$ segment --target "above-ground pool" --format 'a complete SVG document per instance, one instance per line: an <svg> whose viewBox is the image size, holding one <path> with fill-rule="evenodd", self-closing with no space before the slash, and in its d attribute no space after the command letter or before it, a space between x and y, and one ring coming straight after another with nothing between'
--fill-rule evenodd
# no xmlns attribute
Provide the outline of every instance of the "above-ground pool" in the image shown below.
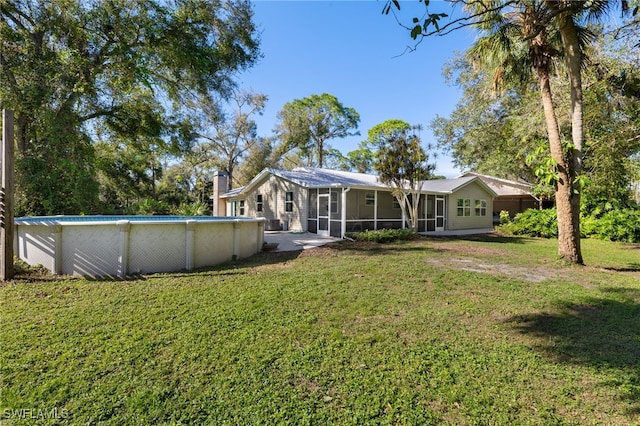
<svg viewBox="0 0 640 426"><path fill-rule="evenodd" d="M24 217L15 219L14 253L30 265L41 265L56 274L76 275L98 277L176 271L212 266L232 260L248 257L260 251L264 241L264 219L202 216L193 217L181 216L47 216L43 217Z"/></svg>

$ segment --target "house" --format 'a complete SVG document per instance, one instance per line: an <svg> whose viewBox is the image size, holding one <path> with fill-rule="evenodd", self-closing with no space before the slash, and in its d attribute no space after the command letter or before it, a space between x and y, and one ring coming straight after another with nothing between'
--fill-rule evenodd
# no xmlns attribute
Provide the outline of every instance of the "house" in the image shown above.
<svg viewBox="0 0 640 426"><path fill-rule="evenodd" d="M343 237L349 232L389 228L404 228L405 224L401 209L392 193L392 188L380 182L377 176L366 174L326 169L304 167L292 170L264 169L246 186L224 193L215 189L224 187L225 175L218 173L214 178L214 212L231 216L253 216L266 218L266 230L282 229L316 233L320 235ZM419 232L433 232L449 230L482 229L492 228L493 199L496 193L476 176L424 181L421 190Z"/></svg>
<svg viewBox="0 0 640 426"><path fill-rule="evenodd" d="M497 217L501 211L508 211L512 219L516 214L532 208L537 209L542 207L546 207L547 202L533 194L533 185L527 182L509 180L473 172L469 172L460 177L476 177L483 181L496 195L493 201L493 214Z"/></svg>

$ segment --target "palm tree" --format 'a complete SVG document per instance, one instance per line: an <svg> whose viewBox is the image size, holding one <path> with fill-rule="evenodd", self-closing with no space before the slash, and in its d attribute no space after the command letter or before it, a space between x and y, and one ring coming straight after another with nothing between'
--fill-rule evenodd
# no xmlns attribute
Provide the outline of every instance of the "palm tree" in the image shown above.
<svg viewBox="0 0 640 426"><path fill-rule="evenodd" d="M484 35L466 52L475 61L494 71L494 85L498 88L529 81L533 70L539 86L551 156L555 164L556 205L558 210L558 255L562 258L574 263L582 263L579 227L579 192L575 184L580 163L575 161L581 151L581 138L578 146L568 149L563 142L555 110L550 80L553 67L557 65L563 51L561 33L554 21L552 10L544 3L533 1L529 2L518 2L511 6L498 9L486 14L476 25ZM471 3L467 8L468 13L475 14L481 12L478 8L487 5L483 3Z"/></svg>
<svg viewBox="0 0 640 426"><path fill-rule="evenodd" d="M558 211L558 255L569 262L583 264L580 246L580 174L582 166L583 125L581 72L585 62L584 47L589 39L589 32L578 24L586 18L599 22L618 1L624 13L629 10L629 0L596 0L588 2L569 0L449 0L454 4L462 4L466 15L443 25L441 21L447 14L429 13L427 1L423 2L427 9L422 19L414 18L412 27L407 27L415 40L435 34L444 35L461 28L473 25L486 35L478 40L468 53L488 66L495 67L495 83L528 78L531 70L535 71L539 85L552 158L555 163L556 204ZM570 144L563 144L554 107L550 81L551 70L560 57L564 57L565 71L570 82L572 135ZM389 13L392 7L400 9L399 1L388 0L382 13Z"/></svg>

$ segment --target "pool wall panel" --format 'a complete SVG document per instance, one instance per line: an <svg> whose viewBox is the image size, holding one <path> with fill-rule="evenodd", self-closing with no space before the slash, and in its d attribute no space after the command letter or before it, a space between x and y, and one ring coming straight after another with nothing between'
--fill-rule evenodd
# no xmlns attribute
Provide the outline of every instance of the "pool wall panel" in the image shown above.
<svg viewBox="0 0 640 426"><path fill-rule="evenodd" d="M62 227L64 231L60 234L62 251L62 274L73 275L96 276L117 275L117 269L120 251L118 234L112 225L77 226L70 226Z"/></svg>
<svg viewBox="0 0 640 426"><path fill-rule="evenodd" d="M135 221L124 218L117 220L82 218L75 217L66 223L64 217L48 218L17 218L14 245L15 253L30 265L42 265L53 273L96 277L178 271L212 266L232 260L248 257L262 250L264 239L264 223L262 219L195 220L186 218L173 220L137 217Z"/></svg>

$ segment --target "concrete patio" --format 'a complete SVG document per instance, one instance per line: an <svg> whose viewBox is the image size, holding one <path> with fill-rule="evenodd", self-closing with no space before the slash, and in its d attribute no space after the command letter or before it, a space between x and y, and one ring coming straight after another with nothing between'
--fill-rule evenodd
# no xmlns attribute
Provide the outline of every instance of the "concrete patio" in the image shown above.
<svg viewBox="0 0 640 426"><path fill-rule="evenodd" d="M340 241L340 238L332 237L323 237L313 233L309 233L274 231L265 231L264 238L265 243L273 244L277 243L278 245L274 251L295 251L308 249L322 246L332 242ZM487 234L493 232L494 228L488 228L484 229L476 229L449 231L422 233L422 235L434 237L443 236L461 236L468 235Z"/></svg>
<svg viewBox="0 0 640 426"><path fill-rule="evenodd" d="M281 232L283 231L265 231L264 238L265 243L277 243L278 245L275 251L295 251L313 248L322 246L331 242L340 241L340 238L318 236L317 234L309 233Z"/></svg>

